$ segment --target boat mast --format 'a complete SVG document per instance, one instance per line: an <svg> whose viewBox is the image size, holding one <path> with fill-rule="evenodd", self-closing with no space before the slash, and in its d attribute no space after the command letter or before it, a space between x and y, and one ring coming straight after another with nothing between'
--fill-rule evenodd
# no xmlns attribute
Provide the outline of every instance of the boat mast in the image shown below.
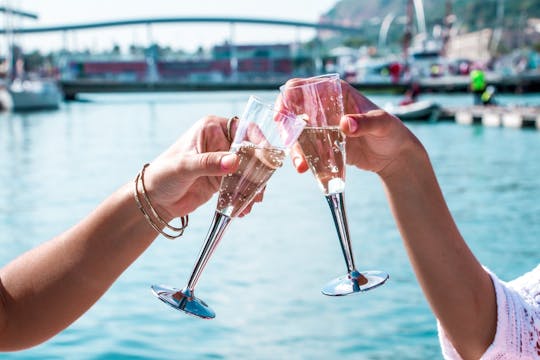
<svg viewBox="0 0 540 360"><path fill-rule="evenodd" d="M455 21L455 17L453 13L453 0L446 0L445 9L445 15L443 24L442 45L441 51L441 55L445 56L447 54L448 46L449 42L451 38L451 30L453 25Z"/></svg>
<svg viewBox="0 0 540 360"><path fill-rule="evenodd" d="M504 13L505 11L504 0L497 0L496 9L496 26L493 32L490 47L491 56L495 56L497 52L500 41L502 37L504 22Z"/></svg>
<svg viewBox="0 0 540 360"><path fill-rule="evenodd" d="M416 15L417 20L418 32L421 34L426 34L427 32L423 2L422 0L414 0L414 8Z"/></svg>
<svg viewBox="0 0 540 360"><path fill-rule="evenodd" d="M24 18L29 18L34 20L38 19L37 14L32 13L16 9L10 7L7 0L6 1L7 6L0 6L0 13L4 13L4 25L6 37L6 47L7 45L6 54L6 78L8 81L12 81L13 71L12 67L13 61L14 42L13 21L13 16Z"/></svg>
<svg viewBox="0 0 540 360"><path fill-rule="evenodd" d="M402 45L403 47L402 49L404 61L405 64L408 64L409 50L412 41L413 27L413 0L408 0L407 3L406 18L406 22Z"/></svg>

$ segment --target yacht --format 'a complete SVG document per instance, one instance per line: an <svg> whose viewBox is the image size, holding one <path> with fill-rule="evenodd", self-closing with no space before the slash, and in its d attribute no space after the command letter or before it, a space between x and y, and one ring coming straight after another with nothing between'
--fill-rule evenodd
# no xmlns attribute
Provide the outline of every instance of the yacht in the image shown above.
<svg viewBox="0 0 540 360"><path fill-rule="evenodd" d="M55 109L59 108L63 97L60 89L55 80L29 76L23 72L22 59L16 59L14 62L13 55L14 44L11 18L15 16L27 18L37 19L37 15L7 7L0 7L0 12L3 12L5 16L6 32L6 38L8 46L6 61L8 69L6 79L4 84L0 84L0 106L2 110L15 111L26 111L50 109ZM13 76L13 63L16 65L15 76Z"/></svg>
<svg viewBox="0 0 540 360"><path fill-rule="evenodd" d="M54 80L42 79L15 79L6 86L7 95L1 96L4 101L2 105L4 110L13 111L24 111L39 110L58 109L62 100L62 95L60 90Z"/></svg>

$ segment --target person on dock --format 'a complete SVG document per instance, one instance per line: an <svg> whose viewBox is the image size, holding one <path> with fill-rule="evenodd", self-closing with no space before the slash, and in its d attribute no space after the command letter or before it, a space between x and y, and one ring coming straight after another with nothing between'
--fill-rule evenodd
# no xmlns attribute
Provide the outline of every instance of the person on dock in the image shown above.
<svg viewBox="0 0 540 360"><path fill-rule="evenodd" d="M395 61L391 63L390 63L388 67L389 74L391 79L391 82L395 84L399 82L400 79L402 74L403 68L402 64L399 62Z"/></svg>
<svg viewBox="0 0 540 360"><path fill-rule="evenodd" d="M70 229L47 242L21 255L0 269L0 351L12 351L24 349L42 343L68 326L93 305L132 262L145 251L160 233L167 237L176 238L181 235L188 224L188 214L210 199L218 189L221 176L234 172L238 166L239 159L235 154L229 153L231 120L215 117L206 117L198 122L174 144L154 160L149 166L145 165L137 177L117 190L84 219ZM182 227L170 226L170 221L179 216L182 220ZM243 213L250 212L251 206Z"/></svg>
<svg viewBox="0 0 540 360"><path fill-rule="evenodd" d="M540 358L540 265L512 282L501 281L495 274L481 265L461 235L447 206L426 150L419 140L399 119L380 109L348 84L342 81L345 115L341 120L340 126L347 138L347 163L364 170L372 171L378 175L384 186L390 206L414 270L425 295L438 321L439 336L443 355L446 359L484 359L503 360ZM309 168L298 147L291 154L297 172L304 172Z"/></svg>
<svg viewBox="0 0 540 360"><path fill-rule="evenodd" d="M493 85L489 85L489 87L488 85L483 93L482 92L481 99L482 105L486 106L495 105L497 104L495 100L495 95L496 89Z"/></svg>
<svg viewBox="0 0 540 360"><path fill-rule="evenodd" d="M470 73L470 89L473 94L473 105L481 105L482 103L481 97L485 90L487 85L486 86L485 72L481 68L477 66Z"/></svg>

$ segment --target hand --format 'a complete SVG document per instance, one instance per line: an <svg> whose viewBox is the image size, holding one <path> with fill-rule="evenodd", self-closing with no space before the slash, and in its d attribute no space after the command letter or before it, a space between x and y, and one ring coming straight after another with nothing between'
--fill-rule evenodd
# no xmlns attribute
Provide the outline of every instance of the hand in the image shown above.
<svg viewBox="0 0 540 360"><path fill-rule="evenodd" d="M419 141L415 137L399 119L379 108L350 85L342 80L342 88L344 111L345 115L341 120L339 126L347 137L346 143L347 163L362 169L375 172L382 176L389 176L392 170L390 165L396 162L401 154L405 153L407 149L420 145ZM307 164L297 143L291 152L293 162L298 172L305 172L308 168Z"/></svg>
<svg viewBox="0 0 540 360"><path fill-rule="evenodd" d="M145 183L150 197L159 214L167 220L188 214L204 203L208 201L219 188L222 176L233 172L238 168L239 159L235 154L228 152L231 144L227 138L227 119L214 116L208 116L198 121L178 140L168 149L156 158L147 169L145 175ZM249 213L253 204L251 204L243 212L241 216ZM262 191L254 200L254 202L262 201Z"/></svg>

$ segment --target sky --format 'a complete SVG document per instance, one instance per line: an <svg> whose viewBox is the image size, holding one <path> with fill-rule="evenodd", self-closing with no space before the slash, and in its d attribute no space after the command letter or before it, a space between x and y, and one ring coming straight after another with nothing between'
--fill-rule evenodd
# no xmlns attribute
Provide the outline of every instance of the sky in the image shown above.
<svg viewBox="0 0 540 360"><path fill-rule="evenodd" d="M154 17L221 16L252 17L316 22L320 15L330 10L337 0L178 0L48 0L3 0L2 4L35 13L39 16L39 20L15 20L15 26L27 27L71 24L113 20L119 20ZM85 30L66 34L56 33L45 35L35 34L20 36L17 40L26 52L36 49L43 51L59 50L65 45L70 51L88 49L99 50L110 49L116 43L124 50L132 42L146 47L152 40L162 45L193 51L200 46L208 48L212 45L222 43L230 38L231 34L230 26L226 24L176 24L174 25L154 25L149 29L145 26L109 28L100 30ZM313 30L271 26L237 24L234 28L234 43L278 43L309 40L314 34Z"/></svg>

